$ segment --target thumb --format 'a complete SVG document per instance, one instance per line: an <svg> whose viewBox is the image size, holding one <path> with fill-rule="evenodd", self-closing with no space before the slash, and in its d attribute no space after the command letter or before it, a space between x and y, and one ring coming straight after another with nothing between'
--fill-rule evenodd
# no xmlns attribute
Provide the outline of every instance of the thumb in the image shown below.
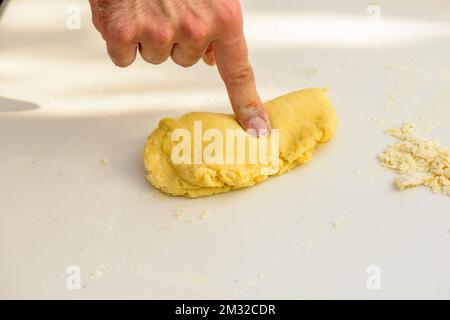
<svg viewBox="0 0 450 320"><path fill-rule="evenodd" d="M256 131L258 135L264 135L269 133L271 128L266 109L257 92L253 70L248 60L248 51L243 32L240 32L238 35L232 38L217 40L213 44L216 62L219 72L226 86L230 101L239 124L246 130L252 129Z"/></svg>

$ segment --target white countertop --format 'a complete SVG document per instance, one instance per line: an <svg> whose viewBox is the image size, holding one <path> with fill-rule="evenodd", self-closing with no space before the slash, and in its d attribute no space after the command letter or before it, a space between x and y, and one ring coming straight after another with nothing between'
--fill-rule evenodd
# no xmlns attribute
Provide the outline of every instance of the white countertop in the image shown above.
<svg viewBox="0 0 450 320"><path fill-rule="evenodd" d="M450 298L450 199L421 188L399 192L393 187L393 174L381 168L375 158L391 140L382 129L412 121L425 136L438 139L444 146L450 147L450 2L442 1L380 1L381 13L379 24L373 6L367 11L369 1L299 1L243 1L246 19L246 32L260 92L264 100L303 87L328 87L341 122L334 140L316 152L312 161L284 176L273 178L253 188L195 200L168 197L153 189L145 180L141 154L145 140L160 118L197 110L229 111L226 93L215 69L200 64L186 71L170 63L157 67L139 61L128 69L115 68L105 54L103 41L90 24L90 12L85 0L13 0L0 19L0 298L287 298ZM78 290L68 290L68 266L79 266L82 287ZM68 29L66 20L78 9L69 5L80 5L81 29ZM380 272L381 289L369 290L366 280ZM177 210L185 214L177 220ZM208 217L199 218L206 209Z"/></svg>

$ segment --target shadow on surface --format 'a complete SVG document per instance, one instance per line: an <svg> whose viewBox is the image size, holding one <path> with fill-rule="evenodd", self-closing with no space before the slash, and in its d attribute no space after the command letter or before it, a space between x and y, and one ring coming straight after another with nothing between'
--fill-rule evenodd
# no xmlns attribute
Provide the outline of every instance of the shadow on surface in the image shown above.
<svg viewBox="0 0 450 320"><path fill-rule="evenodd" d="M6 7L8 0L0 0L0 18L1 18L6 9Z"/></svg>
<svg viewBox="0 0 450 320"><path fill-rule="evenodd" d="M7 112L19 112L33 110L40 108L38 107L40 106L34 103L21 100L17 100L3 97L0 96L0 113Z"/></svg>

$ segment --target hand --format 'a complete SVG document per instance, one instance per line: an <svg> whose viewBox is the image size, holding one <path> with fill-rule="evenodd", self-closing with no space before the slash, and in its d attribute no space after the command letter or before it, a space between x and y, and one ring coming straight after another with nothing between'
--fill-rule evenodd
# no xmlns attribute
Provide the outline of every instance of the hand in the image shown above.
<svg viewBox="0 0 450 320"><path fill-rule="evenodd" d="M90 0L94 24L106 42L108 54L117 66L126 67L133 63L138 50L144 60L153 64L159 64L171 57L176 64L185 67L192 66L201 59L211 66L216 64L227 89L232 106L238 121L245 130L250 129L258 130L263 129L270 130L270 122L263 104L257 93L253 70L248 60L248 51L243 32L243 19L239 0Z"/></svg>

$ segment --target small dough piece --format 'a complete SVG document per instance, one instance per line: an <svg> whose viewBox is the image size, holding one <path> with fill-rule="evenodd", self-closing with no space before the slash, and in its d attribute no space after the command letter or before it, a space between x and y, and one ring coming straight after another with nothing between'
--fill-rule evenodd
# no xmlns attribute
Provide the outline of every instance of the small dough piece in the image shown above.
<svg viewBox="0 0 450 320"><path fill-rule="evenodd" d="M404 124L399 128L393 128L385 131L390 135L399 140L386 148L378 157L381 165L394 171L399 174L395 179L396 186L401 190L408 188L420 186L424 186L436 193L441 193L450 197L450 149L442 147L436 142L430 140L417 135L415 131L415 125L411 124Z"/></svg>
<svg viewBox="0 0 450 320"><path fill-rule="evenodd" d="M310 160L317 145L329 141L333 136L338 122L336 114L326 95L327 89L305 89L284 95L266 103L267 109L273 129L279 129L279 159L275 164L269 161L264 164L251 162L246 148L245 162L240 164L175 164L171 159L172 148L179 142L171 140L171 133L178 128L187 129L194 137L194 121L202 121L202 131L213 128L218 129L225 138L227 129L234 129L240 131L245 137L247 146L250 139L259 140L246 134L232 115L202 112L189 113L177 119L167 118L160 121L159 125L148 139L144 149L144 162L147 173L147 179L153 186L170 195L193 198L211 195L251 186L266 180L271 175L280 175ZM267 139L266 143L269 147L271 136L258 139ZM212 142L202 142L204 147Z"/></svg>

